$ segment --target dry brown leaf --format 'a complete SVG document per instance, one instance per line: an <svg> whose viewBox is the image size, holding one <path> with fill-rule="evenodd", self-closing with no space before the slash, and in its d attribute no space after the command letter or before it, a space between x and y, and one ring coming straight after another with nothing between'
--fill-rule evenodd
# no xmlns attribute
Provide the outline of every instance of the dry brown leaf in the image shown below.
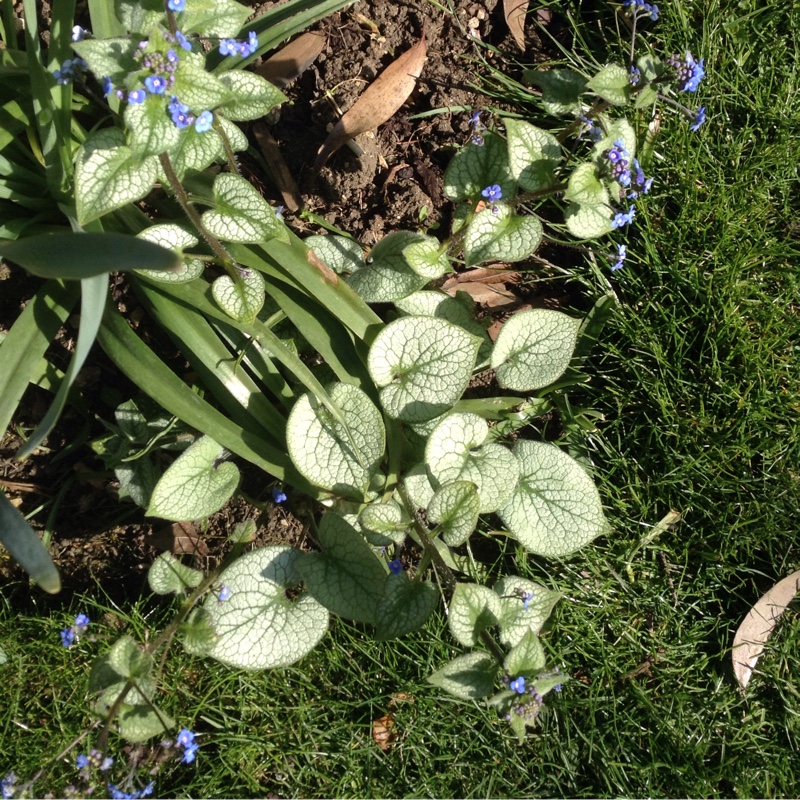
<svg viewBox="0 0 800 800"><path fill-rule="evenodd" d="M159 550L168 551L176 555L191 554L202 556L208 556L208 547L202 538L198 534L193 524L189 522L178 522L162 528L154 532L148 539L147 544Z"/></svg>
<svg viewBox="0 0 800 800"><path fill-rule="evenodd" d="M398 733L395 729L395 723L394 719L389 713L372 722L372 738L381 750L386 751L390 750L394 745L398 737Z"/></svg>
<svg viewBox="0 0 800 800"><path fill-rule="evenodd" d="M743 692L746 688L762 652L778 621L788 605L800 591L800 569L777 583L759 599L747 615L734 636L732 655L734 674Z"/></svg>
<svg viewBox="0 0 800 800"><path fill-rule="evenodd" d="M314 165L314 171L319 172L331 156L335 152L348 141L359 134L376 128L390 119L398 111L414 89L417 79L421 74L427 53L424 29L423 34L418 43L397 58L367 88L350 109L343 115L318 152Z"/></svg>
<svg viewBox="0 0 800 800"><path fill-rule="evenodd" d="M469 294L475 302L490 308L502 308L517 304L517 297L505 288L506 283L496 283L488 284L478 281L468 281L458 283L445 291L455 297L456 292L463 291Z"/></svg>
<svg viewBox="0 0 800 800"><path fill-rule="evenodd" d="M325 43L325 35L317 32L310 32L302 35L286 45L268 59L256 70L259 75L269 81L278 88L282 89L298 77L314 62L321 52Z"/></svg>
<svg viewBox="0 0 800 800"><path fill-rule="evenodd" d="M256 122L253 127L253 131L273 179L283 198L284 203L291 212L296 212L304 205L294 178L284 160L277 143L271 135L266 125L262 122Z"/></svg>
<svg viewBox="0 0 800 800"><path fill-rule="evenodd" d="M524 32L526 15L529 3L528 0L503 0L504 16L510 32L521 51L525 52L525 36Z"/></svg>

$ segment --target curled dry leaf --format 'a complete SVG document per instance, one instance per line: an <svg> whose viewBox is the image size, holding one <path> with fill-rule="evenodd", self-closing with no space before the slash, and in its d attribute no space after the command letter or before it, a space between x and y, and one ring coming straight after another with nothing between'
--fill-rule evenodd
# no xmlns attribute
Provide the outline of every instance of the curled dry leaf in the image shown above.
<svg viewBox="0 0 800 800"><path fill-rule="evenodd" d="M298 211L304 205L296 183L281 153L278 145L263 122L254 123L253 131L273 179L283 198L285 206L293 213Z"/></svg>
<svg viewBox="0 0 800 800"><path fill-rule="evenodd" d="M192 522L177 522L156 531L149 537L147 543L158 550L170 552L175 555L191 554L201 556L208 556L209 552L206 543L199 535Z"/></svg>
<svg viewBox="0 0 800 800"><path fill-rule="evenodd" d="M488 308L505 308L517 304L517 297L511 292L505 288L506 284L494 282L489 284L477 281L469 281L456 283L452 288L444 290L454 296L460 290L470 295L475 302Z"/></svg>
<svg viewBox="0 0 800 800"><path fill-rule="evenodd" d="M286 45L263 63L256 71L259 75L269 81L278 88L282 89L298 77L314 62L321 52L325 43L325 35L321 33L310 32L302 35Z"/></svg>
<svg viewBox="0 0 800 800"><path fill-rule="evenodd" d="M525 36L524 32L525 24L525 19L529 3L528 0L503 0L504 16L510 32L521 51L525 52Z"/></svg>
<svg viewBox="0 0 800 800"><path fill-rule="evenodd" d="M778 621L788 605L800 591L800 569L780 581L762 596L748 613L734 636L732 655L734 673L743 693L746 688L762 652Z"/></svg>
<svg viewBox="0 0 800 800"><path fill-rule="evenodd" d="M338 122L318 152L314 167L314 172L319 172L331 156L335 152L349 140L361 133L371 130L388 121L400 108L412 92L422 71L427 52L424 30L422 36L418 43L401 55L386 68L366 90Z"/></svg>
<svg viewBox="0 0 800 800"><path fill-rule="evenodd" d="M398 733L395 729L395 723L394 719L389 713L372 722L372 738L381 750L386 751L391 750L398 737Z"/></svg>

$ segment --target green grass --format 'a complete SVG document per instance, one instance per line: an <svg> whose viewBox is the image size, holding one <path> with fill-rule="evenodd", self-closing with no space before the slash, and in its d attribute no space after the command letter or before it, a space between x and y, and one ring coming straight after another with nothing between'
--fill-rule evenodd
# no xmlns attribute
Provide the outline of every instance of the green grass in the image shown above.
<svg viewBox="0 0 800 800"><path fill-rule="evenodd" d="M750 606L776 580L800 567L798 512L800 501L800 238L796 164L800 146L800 100L797 81L800 10L754 0L748 3L666 4L651 39L662 54L686 50L705 57L708 76L694 102L708 106L709 120L697 134L665 112L651 167L658 183L640 208L629 241L629 264L611 279L621 303L588 367L594 381L574 401L600 409L606 418L589 442L613 533L568 560L548 563L520 555L520 570L565 592L544 638L551 658L574 677L549 704L535 735L520 746L492 710L451 700L425 683L425 677L458 652L439 618L397 644L374 643L356 627L337 622L322 647L292 668L260 674L236 672L176 652L166 665L164 706L178 721L204 734L196 765L165 764L157 775L157 792L164 796L385 796L390 797L797 796L800 791L800 620L795 602L777 627L744 699L733 681L730 650L734 632ZM66 652L57 634L80 609L98 618L109 609L94 598L75 599L68 611L15 615L8 599L0 610L0 641L10 659L1 669L0 772L14 768L24 781L91 724L84 694L89 663L116 633L104 622L92 627L95 637ZM412 696L394 710L399 738L393 750L383 753L371 740L371 721L387 712L393 692ZM131 633L157 630L167 612L147 598L126 612ZM74 752L57 762L33 792L62 794L75 777ZM670 508L682 513L681 524L636 549ZM125 762L122 746L111 739L119 762Z"/></svg>

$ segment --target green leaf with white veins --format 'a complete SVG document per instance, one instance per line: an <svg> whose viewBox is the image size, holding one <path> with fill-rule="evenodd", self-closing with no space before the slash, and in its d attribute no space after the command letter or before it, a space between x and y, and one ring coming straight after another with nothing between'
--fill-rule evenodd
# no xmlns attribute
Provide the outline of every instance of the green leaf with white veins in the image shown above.
<svg viewBox="0 0 800 800"><path fill-rule="evenodd" d="M453 270L445 252L440 252L441 246L438 240L433 237L426 236L424 239L413 242L404 248L403 255L409 266L418 274L430 280L434 280Z"/></svg>
<svg viewBox="0 0 800 800"><path fill-rule="evenodd" d="M461 397L470 379L480 341L459 327L440 319L428 317L405 317L388 324L375 339L368 355L368 369L377 386L381 388L381 402L388 415L404 422L415 423L427 421L445 412Z"/></svg>
<svg viewBox="0 0 800 800"><path fill-rule="evenodd" d="M180 17L183 33L195 32L211 37L236 37L250 14L250 9L232 0L187 0L186 9Z"/></svg>
<svg viewBox="0 0 800 800"><path fill-rule="evenodd" d="M249 322L253 321L263 305L265 298L265 284L261 273L255 270L245 270L240 274L239 279L235 281L228 275L224 275L217 278L212 285L212 295L219 306L233 318L241 322Z"/></svg>
<svg viewBox="0 0 800 800"><path fill-rule="evenodd" d="M554 173L562 158L561 147L557 139L551 134L521 120L507 119L504 122L508 137L509 164L512 175L521 188L527 191L537 191L548 188L555 183Z"/></svg>
<svg viewBox="0 0 800 800"><path fill-rule="evenodd" d="M78 224L84 225L113 210L143 197L150 191L156 178L158 161L155 155L135 165L131 149L125 145L125 133L118 128L108 128L89 135L77 154L75 176L75 193Z"/></svg>
<svg viewBox="0 0 800 800"><path fill-rule="evenodd" d="M435 489L431 486L425 463L414 464L410 469L406 471L404 482L405 487L410 499L416 508L427 508L435 493Z"/></svg>
<svg viewBox="0 0 800 800"><path fill-rule="evenodd" d="M496 594L487 587L477 584L469 584L459 583L456 587L451 600L448 617L448 623L451 633L458 642L465 646L474 646L479 640L481 631L486 630L498 624L501 609L500 600Z"/></svg>
<svg viewBox="0 0 800 800"><path fill-rule="evenodd" d="M441 486L456 481L470 481L477 486L481 513L492 513L507 502L514 490L519 473L519 464L510 450L502 444L486 441L489 434L489 426L482 417L471 413L454 413L448 415L438 424L429 437L425 452L425 461L434 486Z"/></svg>
<svg viewBox="0 0 800 800"><path fill-rule="evenodd" d="M177 521L190 521L207 516L219 510L233 494L239 481L239 469L229 461L215 466L215 462L223 456L226 450L209 437L203 436L186 449L165 472L154 489L146 515Z"/></svg>
<svg viewBox="0 0 800 800"><path fill-rule="evenodd" d="M466 265L471 266L488 261L501 261L512 262L524 259L536 251L542 239L542 225L537 216L517 216L508 205L499 204L492 208L488 208L477 214L468 227L464 241L464 256Z"/></svg>
<svg viewBox="0 0 800 800"><path fill-rule="evenodd" d="M220 574L219 581L230 589L231 594L225 602L220 603L215 595L209 595L204 605L214 629L219 637L209 655L222 663L235 668L258 670L288 666L303 657L315 647L327 630L329 615L326 609L306 592L293 599L288 599L286 591L301 582L295 566L303 554L288 546L267 546L248 553L237 560Z"/></svg>
<svg viewBox="0 0 800 800"><path fill-rule="evenodd" d="M166 223L152 226L137 234L137 238L143 239L173 250L182 258L184 248L195 247L198 243L198 239L178 225L171 223ZM157 281L172 283L182 283L190 281L198 277L203 273L204 267L203 262L198 259L187 258L183 260L179 269L174 272L167 272L155 270L137 270L137 273Z"/></svg>
<svg viewBox="0 0 800 800"><path fill-rule="evenodd" d="M475 651L455 658L435 673L428 677L428 682L443 689L456 697L466 700L476 700L484 698L491 693L497 678L499 666L493 657L487 653Z"/></svg>
<svg viewBox="0 0 800 800"><path fill-rule="evenodd" d="M180 62L175 74L175 82L169 91L170 95L176 96L180 102L186 104L195 115L205 110L214 109L233 99L230 89L221 80L205 70L205 60L202 55L179 50L180 56Z"/></svg>
<svg viewBox="0 0 800 800"><path fill-rule="evenodd" d="M509 168L507 143L497 134L489 131L482 134L483 144L477 145L471 141L458 151L451 160L446 170L444 180L444 192L453 202L469 198L475 201L481 200L481 192L488 187L494 185L500 185L503 199L510 200L516 192L516 185Z"/></svg>
<svg viewBox="0 0 800 800"><path fill-rule="evenodd" d="M385 448L385 430L380 412L364 392L353 385L338 383L327 387L331 400L340 411L348 428L339 421L311 394L306 394L297 401L287 420L286 435L289 455L300 473L316 486L347 496L363 498L371 479L377 470Z"/></svg>
<svg viewBox="0 0 800 800"><path fill-rule="evenodd" d="M607 205L586 205L570 203L565 213L565 222L570 233L578 239L591 239L600 237L608 233L612 230L611 222L614 215Z"/></svg>
<svg viewBox="0 0 800 800"><path fill-rule="evenodd" d="M630 74L623 66L613 64L605 67L588 81L587 87L609 103L618 106L626 105L630 98L631 93Z"/></svg>
<svg viewBox="0 0 800 800"><path fill-rule="evenodd" d="M502 644L512 647L518 644L528 632L538 634L562 595L539 584L519 576L505 576L494 585L493 590L500 599L499 623L500 627L500 640Z"/></svg>
<svg viewBox="0 0 800 800"><path fill-rule="evenodd" d="M480 501L475 484L469 481L455 481L445 485L435 493L427 509L427 517L434 524L441 527L442 537L449 546L458 546L468 539L475 528L480 511Z"/></svg>
<svg viewBox="0 0 800 800"><path fill-rule="evenodd" d="M365 266L365 260L363 251L359 243L347 237L332 235L315 235L304 238L304 244L331 269L338 274L352 273Z"/></svg>
<svg viewBox="0 0 800 800"><path fill-rule="evenodd" d="M214 162L224 158L225 152L222 137L214 128L199 134L192 125L182 131L182 135L177 146L173 148L170 154L172 164L178 178L182 180L189 169L201 171ZM248 146L247 139L237 126L223 117L216 117L217 121L222 127L234 152L246 150ZM161 183L168 183L166 177L160 176Z"/></svg>
<svg viewBox="0 0 800 800"><path fill-rule="evenodd" d="M424 240L425 236L408 231L398 231L385 236L371 251L364 268L358 270L347 278L347 283L368 303L395 301L416 291L427 283L427 279L413 270L406 259L404 252L409 244Z"/></svg>
<svg viewBox="0 0 800 800"><path fill-rule="evenodd" d="M513 451L520 463L520 478L513 496L498 513L511 534L528 551L549 557L561 557L580 549L608 529L598 491L592 479L575 460L552 444L521 440L516 443Z"/></svg>
<svg viewBox="0 0 800 800"><path fill-rule="evenodd" d="M503 325L492 352L491 365L496 371L498 383L501 387L518 391L531 391L551 384L565 372L574 352L580 321L558 311L543 309L534 309L515 314Z"/></svg>
<svg viewBox="0 0 800 800"><path fill-rule="evenodd" d="M267 80L254 73L241 70L232 70L221 75L220 80L230 91L232 98L220 106L217 111L229 119L236 121L254 120L264 116L275 107L289 100L280 90Z"/></svg>
<svg viewBox="0 0 800 800"><path fill-rule="evenodd" d="M126 30L136 33L147 34L165 18L165 8L162 0L115 0L114 4L116 16Z"/></svg>
<svg viewBox="0 0 800 800"><path fill-rule="evenodd" d="M570 114L579 115L582 111L580 96L586 87L587 79L580 74L570 69L552 69L550 70L526 70L523 75L526 82L539 86L542 90L542 104L546 111L555 116Z"/></svg>
<svg viewBox="0 0 800 800"><path fill-rule="evenodd" d="M365 538L374 546L382 547L392 544L402 544L412 523L400 505L393 500L386 503L376 502L366 506L360 514L358 520Z"/></svg>
<svg viewBox="0 0 800 800"><path fill-rule="evenodd" d="M277 238L281 241L288 242L288 234L283 224L276 216L274 211L253 186L245 179L239 176L223 172L215 179L213 189L216 202L215 210L205 212L202 216L203 225L214 235L227 241L257 244L266 240Z"/></svg>
<svg viewBox="0 0 800 800"><path fill-rule="evenodd" d="M72 46L76 53L87 62L92 73L99 78L106 76L110 78L115 85L122 84L128 76L137 71L139 67L133 56L138 44L129 37L107 39L88 39L78 42L74 42Z"/></svg>
<svg viewBox="0 0 800 800"><path fill-rule="evenodd" d="M392 639L419 629L433 612L439 602L439 592L431 582L410 580L404 571L398 575L390 574L385 576L384 593L376 610L376 640L383 641Z"/></svg>
<svg viewBox="0 0 800 800"><path fill-rule="evenodd" d="M596 173L596 166L592 163L583 163L574 169L568 181L568 185L564 195L566 199L576 203L592 205L607 205L609 201L608 193Z"/></svg>
<svg viewBox="0 0 800 800"><path fill-rule="evenodd" d="M329 511L321 520L318 534L323 553L306 553L297 565L307 590L320 603L337 615L360 622L376 623L376 607L383 596L386 568L360 534L338 514Z"/></svg>
<svg viewBox="0 0 800 800"><path fill-rule="evenodd" d="M516 676L524 676L531 679L546 666L546 656L541 642L536 634L528 631L519 642L508 654L504 662L504 668L509 675Z"/></svg>
<svg viewBox="0 0 800 800"><path fill-rule="evenodd" d="M152 591L157 594L182 593L188 589L197 587L202 581L204 576L202 572L191 568L179 561L175 556L168 552L163 552L153 563L148 571L148 582Z"/></svg>
<svg viewBox="0 0 800 800"><path fill-rule="evenodd" d="M631 159L636 153L637 138L635 130L632 126L626 119L622 118L617 120L609 121L607 125L606 134L603 139L596 143L593 149L596 164L599 165L603 164L605 160L603 154L614 145L614 142L621 140Z"/></svg>
<svg viewBox="0 0 800 800"><path fill-rule="evenodd" d="M134 159L139 160L171 150L178 144L182 133L167 115L162 98L149 94L143 103L137 104L128 104L124 113L125 124L130 134L130 146Z"/></svg>

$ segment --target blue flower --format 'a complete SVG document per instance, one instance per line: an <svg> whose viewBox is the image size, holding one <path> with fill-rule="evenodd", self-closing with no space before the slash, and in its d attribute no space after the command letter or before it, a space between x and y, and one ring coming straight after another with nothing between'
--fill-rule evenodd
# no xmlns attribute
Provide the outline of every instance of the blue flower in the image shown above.
<svg viewBox="0 0 800 800"><path fill-rule="evenodd" d="M183 728L181 730L176 738L176 743L182 747L186 747L190 746L194 744L195 737L195 733L189 729Z"/></svg>
<svg viewBox="0 0 800 800"><path fill-rule="evenodd" d="M75 618L74 626L78 632L83 633L88 627L90 623L89 617L86 614L80 613Z"/></svg>
<svg viewBox="0 0 800 800"><path fill-rule="evenodd" d="M484 145L484 138L478 134L473 134L471 137L471 142L476 146L480 147Z"/></svg>
<svg viewBox="0 0 800 800"><path fill-rule="evenodd" d="M73 59L65 59L60 68L54 71L53 75L59 85L66 85L87 68L89 66L80 56Z"/></svg>
<svg viewBox="0 0 800 800"><path fill-rule="evenodd" d="M234 39L221 39L219 45L219 51L221 55L236 55L238 51L238 42Z"/></svg>
<svg viewBox="0 0 800 800"><path fill-rule="evenodd" d="M175 34L177 42L181 48L187 51L191 51L192 46L186 36L182 32L178 31Z"/></svg>
<svg viewBox="0 0 800 800"><path fill-rule="evenodd" d="M138 89L132 91L128 93L127 98L127 102L130 104L140 104L145 101L146 93L143 89Z"/></svg>
<svg viewBox="0 0 800 800"><path fill-rule="evenodd" d="M168 9L175 13L179 13L185 11L185 0L168 0L167 5Z"/></svg>
<svg viewBox="0 0 800 800"><path fill-rule="evenodd" d="M287 499L287 497L280 487L274 487L272 491L272 496L274 503L279 504L284 503Z"/></svg>
<svg viewBox="0 0 800 800"><path fill-rule="evenodd" d="M75 631L72 627L68 627L60 632L63 647L68 648L74 643L75 639Z"/></svg>
<svg viewBox="0 0 800 800"><path fill-rule="evenodd" d="M631 86L635 86L639 84L641 77L641 73L639 69L634 66L630 66L629 82Z"/></svg>
<svg viewBox="0 0 800 800"><path fill-rule="evenodd" d="M183 755L181 759L181 763L185 763L187 764L192 763L195 759L196 754L199 746L197 744L193 744L187 747L186 747Z"/></svg>
<svg viewBox="0 0 800 800"><path fill-rule="evenodd" d="M627 249L625 244L621 244L617 246L617 260L611 267L611 271L616 271L622 268L627 255Z"/></svg>
<svg viewBox="0 0 800 800"><path fill-rule="evenodd" d="M521 595L523 602L523 610L528 612L530 602L533 597L533 592L527 591L522 591Z"/></svg>
<svg viewBox="0 0 800 800"><path fill-rule="evenodd" d="M114 784L107 784L108 790L113 800L138 800L143 797L149 796L154 791L154 782L151 781L149 784L142 789L131 793L126 793L122 791Z"/></svg>
<svg viewBox="0 0 800 800"><path fill-rule="evenodd" d="M470 126L474 128L478 128L482 127L481 120L480 121L481 110L475 110L470 116L468 121Z"/></svg>
<svg viewBox="0 0 800 800"><path fill-rule="evenodd" d="M107 757L104 758L99 767L101 771L107 771L113 764L115 760L111 757Z"/></svg>
<svg viewBox="0 0 800 800"><path fill-rule="evenodd" d="M248 32L248 42L250 53L250 55L254 54L257 50L259 45L257 34L253 31Z"/></svg>
<svg viewBox="0 0 800 800"><path fill-rule="evenodd" d="M394 575L399 575L402 571L402 564L400 559L396 558L389 562L388 565L390 572Z"/></svg>
<svg viewBox="0 0 800 800"><path fill-rule="evenodd" d="M174 50L175 49L169 49L166 55L167 61L171 64L176 64L179 60L178 56Z"/></svg>
<svg viewBox="0 0 800 800"><path fill-rule="evenodd" d="M205 110L197 118L195 122L195 130L199 133L203 133L211 129L213 120L213 115L211 111Z"/></svg>
<svg viewBox="0 0 800 800"><path fill-rule="evenodd" d="M700 127L706 120L706 107L700 107L697 111L692 125L690 125L690 131L697 131Z"/></svg>
<svg viewBox="0 0 800 800"><path fill-rule="evenodd" d="M83 40L88 32L79 25L75 25L72 29L72 42L79 42Z"/></svg>
<svg viewBox="0 0 800 800"><path fill-rule="evenodd" d="M12 770L0 782L0 789L2 792L2 796L3 800L9 800L13 797L14 789L14 785L17 780L17 776Z"/></svg>
<svg viewBox="0 0 800 800"><path fill-rule="evenodd" d="M145 86L148 92L152 94L161 95L165 93L168 84L167 79L160 75L151 75L144 79Z"/></svg>
<svg viewBox="0 0 800 800"><path fill-rule="evenodd" d="M229 587L223 584L220 588L218 595L218 602L224 602L231 597L231 591Z"/></svg>
<svg viewBox="0 0 800 800"><path fill-rule="evenodd" d="M482 190L481 195L491 203L494 203L498 201L502 198L502 190L499 184L496 184L489 186Z"/></svg>
<svg viewBox="0 0 800 800"><path fill-rule="evenodd" d="M526 682L525 677L521 676L509 683L509 688L518 693L519 694L524 694L526 687Z"/></svg>
<svg viewBox="0 0 800 800"><path fill-rule="evenodd" d="M688 50L682 60L679 55L674 55L667 59L667 64L674 69L676 79L679 83L678 90L682 92L695 92L705 75L704 66L704 58L697 62Z"/></svg>
<svg viewBox="0 0 800 800"><path fill-rule="evenodd" d="M181 103L174 95L167 107L173 122L179 129L183 129L189 126L195 121L195 117L191 115L188 105Z"/></svg>
<svg viewBox="0 0 800 800"><path fill-rule="evenodd" d="M631 205L627 213L619 212L616 214L611 223L611 228L619 228L632 223L635 215L635 209L633 205Z"/></svg>
<svg viewBox="0 0 800 800"><path fill-rule="evenodd" d="M89 758L84 754L79 754L76 759L76 768L81 769L86 768L89 764Z"/></svg>
<svg viewBox="0 0 800 800"><path fill-rule="evenodd" d="M104 96L108 96L113 90L113 85L110 77L107 76L102 78L102 84L103 92Z"/></svg>

